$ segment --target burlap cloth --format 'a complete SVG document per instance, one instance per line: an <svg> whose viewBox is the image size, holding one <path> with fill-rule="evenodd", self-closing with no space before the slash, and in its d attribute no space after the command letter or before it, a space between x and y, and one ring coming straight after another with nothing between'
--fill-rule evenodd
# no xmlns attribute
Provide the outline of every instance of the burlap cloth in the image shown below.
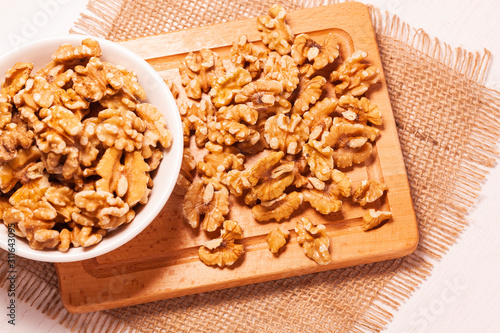
<svg viewBox="0 0 500 333"><path fill-rule="evenodd" d="M371 8L377 38L406 165L421 237L417 252L405 258L302 276L84 315L71 315L63 308L59 298L54 265L17 258L19 298L66 326L79 331L145 331L172 332L191 331L294 332L379 331L387 324L399 306L431 272L434 261L440 258L454 243L467 224L465 216L479 194L483 178L496 159L496 146L499 136L500 94L482 86L490 54L486 51L474 54L449 47L429 38L424 32L414 30L398 20ZM83 14L71 32L82 32L114 40L126 39L264 14L272 1L175 0L170 1L150 0L91 0L88 6L93 15ZM320 1L289 0L280 2L289 10L319 5ZM5 289L6 253L2 251L1 279Z"/></svg>

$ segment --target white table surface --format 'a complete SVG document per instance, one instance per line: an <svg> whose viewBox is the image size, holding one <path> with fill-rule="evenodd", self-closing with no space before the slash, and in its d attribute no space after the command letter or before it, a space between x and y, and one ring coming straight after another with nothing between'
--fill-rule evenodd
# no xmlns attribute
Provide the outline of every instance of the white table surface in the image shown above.
<svg viewBox="0 0 500 333"><path fill-rule="evenodd" d="M431 275L396 313L393 320L384 332L500 332L500 209L497 201L500 196L500 166L496 165L489 175L479 199L468 219L470 226L465 230L457 244L437 263ZM363 0L398 16L415 28L422 28L432 37L436 37L454 47L460 46L469 51L481 51L486 47L493 55L486 79L486 86L500 91L500 0L473 1L469 0L416 0L412 1L398 0ZM0 54L7 52L19 43L67 33L80 12L84 10L87 0L0 0ZM0 290L0 317L0 332L67 332L65 328L38 311L21 302L17 302L16 326L7 324L6 307L9 300L5 290Z"/></svg>

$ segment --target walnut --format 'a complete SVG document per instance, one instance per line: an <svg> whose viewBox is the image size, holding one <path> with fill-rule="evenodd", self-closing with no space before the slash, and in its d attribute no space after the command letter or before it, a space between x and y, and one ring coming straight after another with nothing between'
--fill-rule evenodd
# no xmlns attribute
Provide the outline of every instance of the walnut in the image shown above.
<svg viewBox="0 0 500 333"><path fill-rule="evenodd" d="M297 97L295 101L291 110L292 113L302 115L309 109L310 105L314 105L318 100L321 96L323 87L326 83L326 79L322 76L317 76L311 79L309 79L304 77L301 81L298 86Z"/></svg>
<svg viewBox="0 0 500 333"><path fill-rule="evenodd" d="M194 228L197 228L203 216L202 225L202 229L209 232L214 231L224 222L224 216L229 213L228 193L227 189L223 188L218 191L216 191L212 182L205 186L200 180L193 182L186 193L183 205L183 214L190 225Z"/></svg>
<svg viewBox="0 0 500 333"><path fill-rule="evenodd" d="M170 148L172 140L172 135L168 129L165 118L158 109L154 106L148 103L143 103L137 105L135 112L143 121L145 125L146 129L144 134L144 138L154 138L148 141L148 147L152 146L155 147L157 146L156 141L159 141L163 148ZM152 152L149 147L146 153L145 151L145 145L143 145L143 154L145 158L151 157Z"/></svg>
<svg viewBox="0 0 500 333"><path fill-rule="evenodd" d="M179 70L182 84L185 88L187 96L194 99L200 99L203 92L207 93L218 78L224 75L224 70L221 59L212 51L207 49L203 49L198 53L192 53L191 51L181 63Z"/></svg>
<svg viewBox="0 0 500 333"><path fill-rule="evenodd" d="M51 152L57 154L68 155L68 148L74 144L75 140L74 138L80 134L83 127L78 117L70 110L58 105L48 108L44 108L40 110L39 114L42 119L42 121L44 128L39 131L36 139L38 148L45 153Z"/></svg>
<svg viewBox="0 0 500 333"><path fill-rule="evenodd" d="M122 85L122 81L116 78L113 73L107 74L102 61L96 57L92 57L86 65L85 67L80 65L76 66L74 75L72 79L73 81L73 89L83 98L89 102L94 102L100 100L105 96L108 84L109 85L116 90L120 89Z"/></svg>
<svg viewBox="0 0 500 333"><path fill-rule="evenodd" d="M15 158L6 163L0 164L0 190L4 193L6 193L13 189L18 182L25 183L43 176L43 165L38 161L40 157L40 151L34 146L32 146L27 149L21 149Z"/></svg>
<svg viewBox="0 0 500 333"><path fill-rule="evenodd" d="M310 139L317 139L327 128L331 127L332 121L330 116L335 110L337 106L337 100L330 98L325 98L318 102L308 111L303 114L303 120L307 125L309 129L310 135Z"/></svg>
<svg viewBox="0 0 500 333"><path fill-rule="evenodd" d="M145 131L146 127L145 123L132 111L124 111L109 109L107 109L99 112L98 117L101 122L96 127L96 132L98 139L108 147L115 147L120 150L124 150L130 152L142 148L143 138L143 132Z"/></svg>
<svg viewBox="0 0 500 333"><path fill-rule="evenodd" d="M271 79L275 80L279 82L283 85L283 89L290 94L296 89L299 83L299 70L296 63L290 56L286 55L282 56L275 52L271 52L268 57L265 63L263 68L264 76ZM285 96L289 98L289 95Z"/></svg>
<svg viewBox="0 0 500 333"><path fill-rule="evenodd" d="M310 203L312 207L322 214L326 215L340 210L342 205L341 196L348 197L351 193L351 181L348 176L341 172L334 169L331 173L331 181L328 185L316 178L309 178L309 183L313 189L304 189L300 192L303 194L304 200Z"/></svg>
<svg viewBox="0 0 500 333"><path fill-rule="evenodd" d="M366 231L373 229L381 225L384 221L389 219L392 218L392 213L389 211L377 211L373 209L370 209L364 212L363 219L364 224L363 226L363 230Z"/></svg>
<svg viewBox="0 0 500 333"><path fill-rule="evenodd" d="M203 160L198 161L197 168L199 172L209 178L213 178L214 177L220 180L223 174L231 170L243 170L243 165L246 158L236 148L228 146L222 146L209 142L205 145L209 152L208 154L204 155Z"/></svg>
<svg viewBox="0 0 500 333"><path fill-rule="evenodd" d="M308 163L305 157L304 157L302 153L298 158L293 160L294 162L294 167L292 171L294 174L294 180L292 184L294 186L297 188L300 188L304 186L308 183L308 179L305 175L307 174L308 170ZM290 158L290 154L286 157Z"/></svg>
<svg viewBox="0 0 500 333"><path fill-rule="evenodd" d="M235 240L239 240L243 238L243 233L241 228L236 221L230 220L226 220L223 224L223 228L221 231L221 237L210 241L201 246L198 253L201 261L207 265L218 265L219 267L230 266L234 264L241 256L245 251L243 245L235 243Z"/></svg>
<svg viewBox="0 0 500 333"><path fill-rule="evenodd" d="M252 210L253 215L256 220L261 222L266 221L275 220L278 222L291 216L292 213L299 207L303 200L303 194L296 192L291 192L291 193L283 195L273 200L264 202L260 204L253 207Z"/></svg>
<svg viewBox="0 0 500 333"><path fill-rule="evenodd" d="M279 95L283 92L283 86L281 82L267 78L263 78L246 84L235 96L235 103L246 103L253 108L259 111L266 111L279 102L281 102Z"/></svg>
<svg viewBox="0 0 500 333"><path fill-rule="evenodd" d="M258 112L246 105L240 104L232 105L228 107L221 107L216 114L216 121L212 122L208 124L208 137L210 141L220 144L231 145L237 142L242 142L246 140L252 132L248 125L254 125L258 118Z"/></svg>
<svg viewBox="0 0 500 333"><path fill-rule="evenodd" d="M265 132L264 136L270 148L280 150L292 155L299 153L303 146L309 135L309 130L307 125L299 115L293 114L289 117L283 114L278 114L267 119L265 126Z"/></svg>
<svg viewBox="0 0 500 333"><path fill-rule="evenodd" d="M60 252L66 252L69 250L71 243L71 232L67 229L63 229L59 232L59 236L60 242L57 248Z"/></svg>
<svg viewBox="0 0 500 333"><path fill-rule="evenodd" d="M85 226L81 227L77 225L72 229L70 236L71 244L75 247L88 247L99 243L106 234L106 230L102 229L95 229L89 226Z"/></svg>
<svg viewBox="0 0 500 333"><path fill-rule="evenodd" d="M242 153L247 154L254 155L269 147L264 137L265 125L267 120L267 116L263 113L259 113L259 117L255 125L249 125L250 133L246 139L241 142L236 143L236 146Z"/></svg>
<svg viewBox="0 0 500 333"><path fill-rule="evenodd" d="M82 41L82 45L75 47L70 44L63 44L54 52L51 59L57 63L62 63L69 66L73 66L77 64L82 63L88 60L93 57L100 57L102 53L100 46L98 42L89 38Z"/></svg>
<svg viewBox="0 0 500 333"><path fill-rule="evenodd" d="M229 105L232 101L235 96L242 88L244 86L252 81L252 77L250 73L246 70L238 66L237 68L227 73L223 76L221 76L213 83L212 88L209 93L212 101L216 107L220 107Z"/></svg>
<svg viewBox="0 0 500 333"><path fill-rule="evenodd" d="M291 55L298 65L303 65L307 62L306 66L301 66L301 73L307 77L311 76L316 72L324 68L329 64L334 62L339 55L339 46L333 34L329 33L325 39L322 45L321 45L316 42L307 34L301 34L296 37L292 46Z"/></svg>
<svg viewBox="0 0 500 333"><path fill-rule="evenodd" d="M335 91L338 96L349 94L355 96L359 96L365 93L371 85L378 82L380 70L374 66L369 65L361 62L369 55L366 52L357 50L353 54L342 63L337 70L332 72L330 76L330 81L335 84Z"/></svg>
<svg viewBox="0 0 500 333"><path fill-rule="evenodd" d="M262 41L272 50L276 51L282 55L289 54L291 50L291 45L293 44L294 36L290 28L285 22L286 10L278 4L275 4L269 10L269 15L258 17L257 22L257 27L261 34Z"/></svg>
<svg viewBox="0 0 500 333"><path fill-rule="evenodd" d="M381 125L383 124L381 113L377 105L372 104L367 98L363 97L359 99L351 95L342 95L339 100L339 106L346 110L342 112L343 117L350 121L357 122L361 123L365 125L369 122L375 125Z"/></svg>
<svg viewBox="0 0 500 333"><path fill-rule="evenodd" d="M26 123L22 121L19 115L14 115L10 123L6 125L3 129L0 129L0 164L8 162L15 159L21 149L28 149L32 145L34 134L31 130L28 129Z"/></svg>
<svg viewBox="0 0 500 333"><path fill-rule="evenodd" d="M353 124L336 120L340 118L335 118L334 124L331 127L329 133L323 136L323 141L324 145L331 146L334 150L333 158L337 167L342 168L350 167L354 164L358 164L363 162L371 155L372 147L371 143L367 140L374 141L380 133L378 129L360 124Z"/></svg>
<svg viewBox="0 0 500 333"><path fill-rule="evenodd" d="M307 161L310 169L313 174L319 179L323 181L328 181L330 178L332 169L334 165L333 158L333 149L329 146L323 146L321 142L316 140L310 140L303 146L303 155Z"/></svg>
<svg viewBox="0 0 500 333"><path fill-rule="evenodd" d="M302 217L297 223L295 230L299 244L303 247L305 255L317 262L318 264L325 265L331 262L331 257L329 251L329 244L330 246L329 238L326 232L326 227L321 224L314 226L310 220L306 217Z"/></svg>
<svg viewBox="0 0 500 333"><path fill-rule="evenodd" d="M181 195L185 195L189 187L192 183L194 178L192 172L192 171L196 169L196 162L189 148L184 148L183 153L183 158L179 175L175 185L177 185L174 189L175 193Z"/></svg>
<svg viewBox="0 0 500 333"><path fill-rule="evenodd" d="M0 92L0 96L6 99L6 102L11 102L12 98L24 87L34 66L32 63L24 63L18 62L11 68L6 72L4 77L4 81L1 86ZM0 128L4 126L2 125Z"/></svg>
<svg viewBox="0 0 500 333"><path fill-rule="evenodd" d="M72 218L74 222L84 226L93 226L105 229L112 229L131 221L135 215L135 211L131 210L128 204L118 197L114 197L112 193L100 190L95 191L81 191L75 194L74 198L76 206L81 210L81 213L75 212L72 213Z"/></svg>
<svg viewBox="0 0 500 333"><path fill-rule="evenodd" d="M12 206L3 213L3 219L6 224L12 223L16 225L19 231L19 235L26 238L33 249L42 249L49 246L54 247L51 241L46 243L42 237L35 238L35 234L40 230L50 230L55 224L54 220L57 215L55 208L50 204L44 196L45 192L50 185L47 177L29 181L20 188L9 198L9 202Z"/></svg>
<svg viewBox="0 0 500 333"><path fill-rule="evenodd" d="M268 55L268 51L257 46L249 42L245 35L241 35L235 42L234 40L232 47L230 51L231 63L237 67L241 67L245 69L251 74L252 78L258 77L263 67L264 62Z"/></svg>
<svg viewBox="0 0 500 333"><path fill-rule="evenodd" d="M134 206L148 193L148 173L150 170L142 155L139 151L130 152L126 152L123 159L124 163L122 166L121 161L123 152L113 147L107 149L96 167L96 174L103 178L96 181L96 190L104 191L115 194L126 202L130 208Z"/></svg>
<svg viewBox="0 0 500 333"><path fill-rule="evenodd" d="M371 203L380 198L387 189L387 187L384 182L380 182L376 180L363 180L359 186L355 189L352 195L352 200L357 203L364 207L367 203Z"/></svg>
<svg viewBox="0 0 500 333"><path fill-rule="evenodd" d="M48 202L54 207L58 214L58 215L62 217L64 222L71 222L71 216L73 212L80 212L80 209L76 205L74 201L75 191L70 188L69 187L57 184L51 184L52 186L48 188L44 195Z"/></svg>
<svg viewBox="0 0 500 333"><path fill-rule="evenodd" d="M283 227L279 227L275 229L274 228L271 232L270 231L266 237L266 241L269 247L269 250L273 253L278 253L281 248L285 245L288 239L290 234L288 230L281 228Z"/></svg>
<svg viewBox="0 0 500 333"><path fill-rule="evenodd" d="M208 123L213 122L214 113L214 109L211 103L203 99L200 103L188 102L184 102L179 105L179 110L183 124L184 134L184 141L187 146L189 143L190 130L195 130L195 139L197 146L202 147L208 139Z"/></svg>
<svg viewBox="0 0 500 333"><path fill-rule="evenodd" d="M251 188L249 193L245 196L245 204L252 206L256 204L257 199L266 202L277 198L282 195L287 187L293 183L295 175L294 172L294 161L281 163L269 171L269 174L262 174L259 180L259 184Z"/></svg>

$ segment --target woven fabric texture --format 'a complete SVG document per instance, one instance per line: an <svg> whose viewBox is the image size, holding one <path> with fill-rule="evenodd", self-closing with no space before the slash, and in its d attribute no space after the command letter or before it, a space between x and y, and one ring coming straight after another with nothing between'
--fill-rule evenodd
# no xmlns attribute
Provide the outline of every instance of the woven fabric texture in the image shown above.
<svg viewBox="0 0 500 333"><path fill-rule="evenodd" d="M481 182L496 159L495 147L499 137L500 94L481 86L488 65L489 53L473 54L448 47L430 39L421 31L415 31L397 19L371 8L372 15L408 175L421 238L417 252L405 258L273 281L83 315L71 315L62 307L58 294L56 273L53 265L19 258L17 265L22 279L18 287L21 298L67 327L80 331L200 332L230 331L239 332L353 332L380 331L389 321L399 306L431 272L433 261L440 258L454 243L467 224L465 216L481 191ZM83 14L74 27L73 32L87 33L113 40L132 38L263 14L273 1L230 1L190 0L176 1L90 0L89 9L94 15ZM289 10L319 5L321 1L279 1ZM6 253L1 250L0 279L4 282L7 268L5 264Z"/></svg>

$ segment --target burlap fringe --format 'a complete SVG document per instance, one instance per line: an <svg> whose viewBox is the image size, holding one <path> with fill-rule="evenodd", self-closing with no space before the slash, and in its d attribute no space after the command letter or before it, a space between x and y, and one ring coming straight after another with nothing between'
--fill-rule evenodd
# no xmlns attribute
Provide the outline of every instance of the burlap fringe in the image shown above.
<svg viewBox="0 0 500 333"><path fill-rule="evenodd" d="M357 321L352 331L363 332L367 330L380 331L389 323L398 307L411 296L416 289L430 274L434 263L442 257L456 241L458 237L468 224L465 217L467 211L476 201L487 173L487 168L494 166L498 155L497 147L497 139L500 132L500 93L481 86L481 97L485 102L482 109L477 110L476 126L472 130L466 151L473 152L468 156L464 156L460 170L455 176L456 187L446 203L447 208L440 214L439 228L426 230L425 238L421 238L417 251L403 260L401 267L380 291L370 307ZM461 48L453 48L437 39L432 39L422 30L413 29L397 17L381 11L373 6L369 6L376 34L388 37L402 42L421 52L423 57L429 57L453 69L475 83L483 84L491 53L486 49L482 54L466 52Z"/></svg>
<svg viewBox="0 0 500 333"><path fill-rule="evenodd" d="M440 221L441 229L429 230L421 241L416 252L410 256L403 259L400 268L372 301L372 305L357 320L352 332L379 331L389 323L395 310L402 304L429 275L435 262L444 255L467 224L465 217L468 208L473 205L480 191L482 183L487 174L487 168L493 166L497 156L496 141L499 134L500 96L498 92L482 87L481 97L487 101L479 112L478 125L471 134L471 139L468 144L474 153L464 157L457 179L463 179L451 197L455 203L443 212ZM389 37L410 45L427 57L437 60L460 73L475 83L483 84L491 53L485 49L483 53L469 53L460 48L454 49L436 39L431 39L423 30L415 30L395 16L390 15L370 6L370 11L376 34ZM74 315L67 312L62 305L57 287L39 279L26 269L19 269L17 288L20 292L18 299L25 302L73 331L82 332L130 332L135 330L126 326L105 311L80 315ZM87 7L89 12L82 14L70 32L106 38L112 29L115 18L119 16L121 8L121 0L90 0ZM5 279L7 272L7 253L2 251L0 255L0 287L5 288ZM322 1L310 1L309 6L319 5Z"/></svg>
<svg viewBox="0 0 500 333"><path fill-rule="evenodd" d="M87 5L87 12L81 14L69 32L75 34L80 34L91 35L96 37L107 38L110 31L112 31L115 20L120 14L123 2L120 0L90 0Z"/></svg>

